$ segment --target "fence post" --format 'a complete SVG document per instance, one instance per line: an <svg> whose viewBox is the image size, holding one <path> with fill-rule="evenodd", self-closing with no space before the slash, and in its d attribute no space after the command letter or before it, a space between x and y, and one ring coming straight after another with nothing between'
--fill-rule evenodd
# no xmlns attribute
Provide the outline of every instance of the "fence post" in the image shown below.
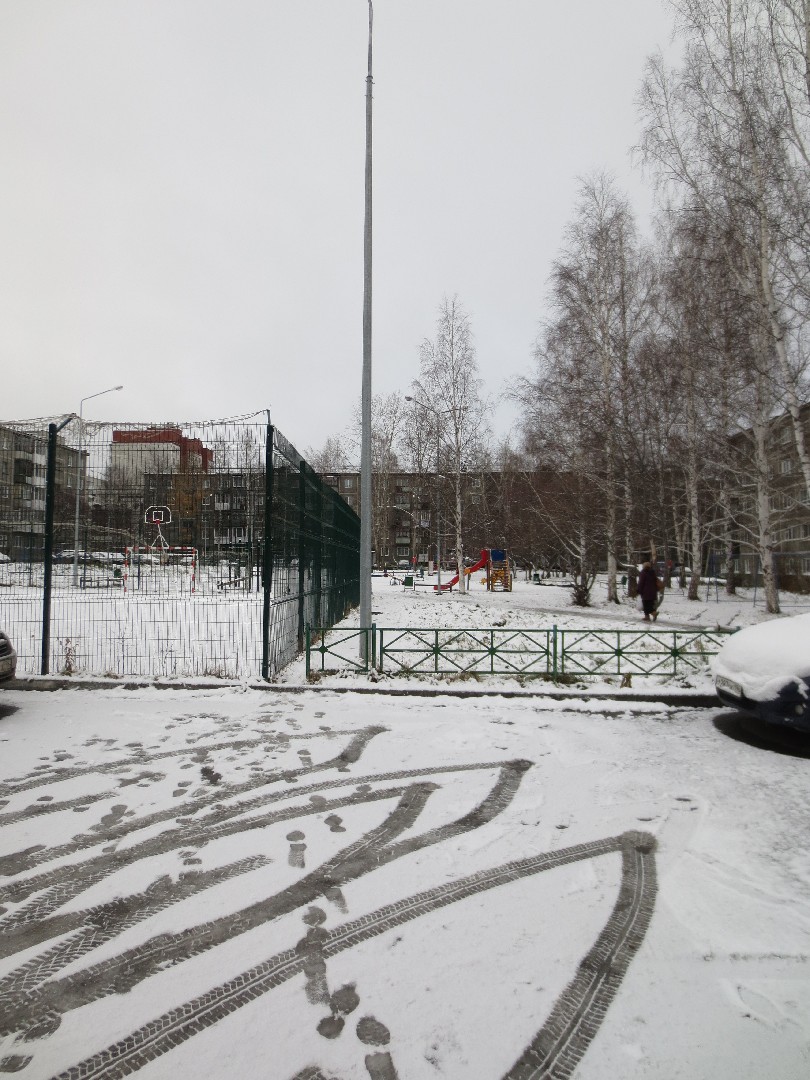
<svg viewBox="0 0 810 1080"><path fill-rule="evenodd" d="M311 666L310 658L311 640L311 628L309 623L307 623L305 629L305 672L306 680L309 681Z"/></svg>
<svg viewBox="0 0 810 1080"><path fill-rule="evenodd" d="M439 631L437 628L434 632L434 673L438 673L439 667Z"/></svg>
<svg viewBox="0 0 810 1080"><path fill-rule="evenodd" d="M305 464L303 460L299 461L298 527L298 652L302 651L303 647L304 612L305 608L304 586L305 576L306 548L305 530L306 524L306 485Z"/></svg>
<svg viewBox="0 0 810 1080"><path fill-rule="evenodd" d="M380 641L379 650L379 671L382 672L384 665L384 656L385 652L384 641L384 628L379 630Z"/></svg>
<svg viewBox="0 0 810 1080"><path fill-rule="evenodd" d="M323 519L324 513L323 480L318 476L315 497L315 503L316 519L313 558L313 574L315 594L314 608L317 613L317 621L319 626L326 626L329 620L324 618L324 613L322 609L323 599Z"/></svg>
<svg viewBox="0 0 810 1080"><path fill-rule="evenodd" d="M42 627L41 675L49 675L50 645L51 598L52 590L52 565L57 438L57 433L76 417L72 414L58 425L51 422L48 426L46 468L46 489L44 535L44 562ZM78 467L81 469L81 460Z"/></svg>
<svg viewBox="0 0 810 1080"><path fill-rule="evenodd" d="M272 589L272 567L273 563L272 546L273 478L274 474L273 459L274 429L270 422L270 414L268 409L265 448L265 484L264 531L262 561L263 609L262 620L262 661L261 676L266 682L269 678L270 656L270 624Z"/></svg>
<svg viewBox="0 0 810 1080"><path fill-rule="evenodd" d="M558 647L557 642L557 624L553 624L552 631L552 673L553 681L557 681L558 667L558 658L557 651Z"/></svg>
<svg viewBox="0 0 810 1080"><path fill-rule="evenodd" d="M376 646L376 624L372 622L371 627L371 665L372 669L376 669L376 657L377 653Z"/></svg>
<svg viewBox="0 0 810 1080"><path fill-rule="evenodd" d="M46 491L44 537L44 565L42 630L41 674L46 676L49 672L51 592L52 588L52 557L55 478L56 438L57 426L51 422L48 427L46 470Z"/></svg>

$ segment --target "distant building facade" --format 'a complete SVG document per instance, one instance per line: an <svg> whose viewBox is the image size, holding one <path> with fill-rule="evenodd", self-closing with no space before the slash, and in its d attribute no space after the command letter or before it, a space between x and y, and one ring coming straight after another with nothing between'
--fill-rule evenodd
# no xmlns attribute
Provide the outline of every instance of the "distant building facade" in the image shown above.
<svg viewBox="0 0 810 1080"><path fill-rule="evenodd" d="M769 427L767 449L769 502L772 547L775 556L777 587L790 591L810 592L810 499L798 455L792 418L786 412L772 419ZM753 585L760 573L759 560L752 538L756 530L755 515L756 484L752 481L732 492L732 503L736 524L732 532L734 547L734 570L739 583ZM810 403L801 406L799 416L806 445L810 450ZM752 433L744 432L731 440L740 455L744 455Z"/></svg>
<svg viewBox="0 0 810 1080"><path fill-rule="evenodd" d="M15 561L39 561L43 556L47 454L47 434L43 431L24 431L10 425L0 425L0 551ZM55 487L57 517L72 514L80 468L86 469L86 459L57 435Z"/></svg>

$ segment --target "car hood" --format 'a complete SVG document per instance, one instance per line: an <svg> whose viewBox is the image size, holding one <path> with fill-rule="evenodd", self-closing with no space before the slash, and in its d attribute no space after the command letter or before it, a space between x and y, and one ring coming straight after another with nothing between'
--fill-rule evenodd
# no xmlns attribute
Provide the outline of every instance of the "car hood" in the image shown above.
<svg viewBox="0 0 810 1080"><path fill-rule="evenodd" d="M801 680L810 680L810 613L797 616L779 618L741 630L730 638L717 655L713 666L715 677L723 676L738 683L747 697L755 701L770 700L789 684ZM799 683L802 693L808 693L806 685Z"/></svg>

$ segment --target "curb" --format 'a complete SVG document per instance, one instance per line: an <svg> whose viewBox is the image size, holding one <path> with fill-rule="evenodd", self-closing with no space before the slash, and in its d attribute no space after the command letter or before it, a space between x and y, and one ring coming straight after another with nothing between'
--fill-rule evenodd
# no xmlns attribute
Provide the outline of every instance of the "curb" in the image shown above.
<svg viewBox="0 0 810 1080"><path fill-rule="evenodd" d="M164 690L229 690L277 692L283 694L322 693L372 695L387 697L545 699L560 701L622 701L630 705L636 702L654 703L677 708L720 708L721 704L715 695L702 692L662 693L648 692L592 692L586 691L483 689L462 688L353 686L347 687L279 684L264 682L239 683L226 681L208 682L159 682L116 679L92 680L45 676L17 678L6 684L5 689L11 690L52 692L62 690L102 690L119 689L132 691L145 689Z"/></svg>

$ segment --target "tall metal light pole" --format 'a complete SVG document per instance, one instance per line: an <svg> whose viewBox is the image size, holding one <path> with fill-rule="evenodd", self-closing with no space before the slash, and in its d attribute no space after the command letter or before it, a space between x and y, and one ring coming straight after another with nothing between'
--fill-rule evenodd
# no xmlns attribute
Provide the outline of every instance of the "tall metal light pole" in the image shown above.
<svg viewBox="0 0 810 1080"><path fill-rule="evenodd" d="M80 399L79 422L78 457L78 475L76 489L74 527L74 543L72 573L72 582L74 587L78 587L78 558L80 515L80 502L83 473L83 406L84 402L111 392L123 390L123 386L119 385Z"/></svg>
<svg viewBox="0 0 810 1080"><path fill-rule="evenodd" d="M361 419L362 428L360 497L361 501L360 567L360 628L371 628L371 538L372 499L371 423L372 373L372 166L372 48L373 14L372 0L368 0L369 16L368 45L368 65L366 83L365 208L364 235L363 363L362 374ZM361 653L365 658L368 642L361 637Z"/></svg>

